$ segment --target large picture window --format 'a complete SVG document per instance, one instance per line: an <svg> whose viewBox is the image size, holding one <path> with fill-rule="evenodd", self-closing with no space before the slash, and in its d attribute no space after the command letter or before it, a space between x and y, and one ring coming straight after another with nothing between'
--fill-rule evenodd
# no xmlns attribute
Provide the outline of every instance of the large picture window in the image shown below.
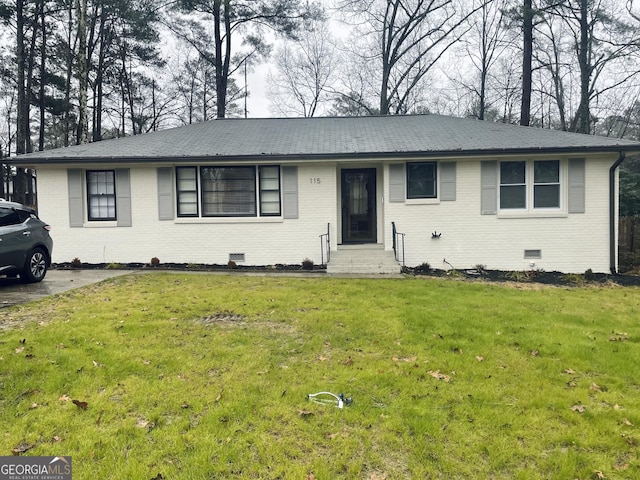
<svg viewBox="0 0 640 480"><path fill-rule="evenodd" d="M116 202L115 179L115 171L111 170L102 170L98 171L86 171L88 210L88 220L93 221L109 221L116 220Z"/></svg>
<svg viewBox="0 0 640 480"><path fill-rule="evenodd" d="M176 168L177 211L178 217L231 217L254 216L279 216L281 212L280 177L280 168L276 166L249 166L213 167L205 166L198 168L194 166Z"/></svg>
<svg viewBox="0 0 640 480"><path fill-rule="evenodd" d="M509 161L500 163L500 209L506 210L557 209L561 207L560 182L560 162L556 160L545 160L541 161Z"/></svg>
<svg viewBox="0 0 640 480"><path fill-rule="evenodd" d="M437 198L437 162L414 162L406 164L407 184L407 199L430 198Z"/></svg>

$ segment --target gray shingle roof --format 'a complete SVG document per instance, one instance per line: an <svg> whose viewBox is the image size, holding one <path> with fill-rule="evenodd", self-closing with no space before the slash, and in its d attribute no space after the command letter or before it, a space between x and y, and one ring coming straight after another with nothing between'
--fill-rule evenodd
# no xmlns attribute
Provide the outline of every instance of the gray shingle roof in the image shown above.
<svg viewBox="0 0 640 480"><path fill-rule="evenodd" d="M256 157L280 159L293 158L369 158L414 156L489 155L539 152L640 151L640 143L607 137L601 137L435 115L415 115L409 116L348 117L330 118L234 119L215 120L146 134L29 154L12 159L13 163L26 165L48 163L115 161L120 162L145 161L185 161L197 159L226 160L256 160Z"/></svg>

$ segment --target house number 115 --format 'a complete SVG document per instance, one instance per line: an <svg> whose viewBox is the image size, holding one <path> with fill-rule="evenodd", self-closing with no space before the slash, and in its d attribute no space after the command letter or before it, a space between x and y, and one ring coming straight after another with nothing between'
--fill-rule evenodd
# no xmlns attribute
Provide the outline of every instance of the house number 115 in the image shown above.
<svg viewBox="0 0 640 480"><path fill-rule="evenodd" d="M310 179L310 183L313 184L320 184L321 182L321 181L320 177L311 177Z"/></svg>

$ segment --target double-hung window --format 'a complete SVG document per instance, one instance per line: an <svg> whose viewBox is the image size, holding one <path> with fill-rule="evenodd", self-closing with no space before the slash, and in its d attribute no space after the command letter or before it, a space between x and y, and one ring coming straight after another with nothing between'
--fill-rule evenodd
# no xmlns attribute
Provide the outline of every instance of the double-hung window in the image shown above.
<svg viewBox="0 0 640 480"><path fill-rule="evenodd" d="M543 160L539 161L508 161L500 163L500 210L519 210L528 211L540 209L559 209L561 205L560 170L560 162L556 160Z"/></svg>
<svg viewBox="0 0 640 480"><path fill-rule="evenodd" d="M93 221L111 221L116 220L116 203L115 174L115 170L94 170L86 172L88 211L88 220Z"/></svg>
<svg viewBox="0 0 640 480"><path fill-rule="evenodd" d="M279 216L281 212L280 177L280 168L276 166L235 166L213 167L209 166L195 167L176 167L177 213L179 217L235 217L258 216Z"/></svg>
<svg viewBox="0 0 640 480"><path fill-rule="evenodd" d="M206 217L215 216L256 216L256 191L255 187L256 177L256 167L200 167L201 187L201 197L202 215Z"/></svg>
<svg viewBox="0 0 640 480"><path fill-rule="evenodd" d="M437 198L437 162L411 162L406 164L407 186L407 199L432 198Z"/></svg>

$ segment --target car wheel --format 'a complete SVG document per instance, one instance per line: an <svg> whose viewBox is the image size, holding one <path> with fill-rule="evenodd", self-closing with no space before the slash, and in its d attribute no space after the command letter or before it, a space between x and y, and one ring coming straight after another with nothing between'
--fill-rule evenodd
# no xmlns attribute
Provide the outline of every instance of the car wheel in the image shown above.
<svg viewBox="0 0 640 480"><path fill-rule="evenodd" d="M24 270L21 274L21 278L28 283L35 283L43 280L47 271L47 258L45 253L41 248L36 248L28 255Z"/></svg>

